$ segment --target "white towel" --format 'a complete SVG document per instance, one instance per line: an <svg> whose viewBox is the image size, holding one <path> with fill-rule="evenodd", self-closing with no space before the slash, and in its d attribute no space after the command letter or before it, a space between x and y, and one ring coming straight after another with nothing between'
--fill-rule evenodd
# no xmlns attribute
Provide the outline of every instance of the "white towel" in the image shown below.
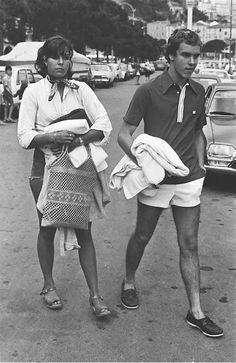
<svg viewBox="0 0 236 363"><path fill-rule="evenodd" d="M171 175L180 176L185 176L189 174L189 170L183 163L179 157L170 145L162 139L145 134L140 134L134 141L131 147L131 152L136 157L139 167L126 155L121 159L111 173L109 184L110 188L119 190L123 189L125 197L129 199L136 195L141 191L150 196L156 194L156 189L152 187L153 185L157 186L165 178L165 171Z"/></svg>

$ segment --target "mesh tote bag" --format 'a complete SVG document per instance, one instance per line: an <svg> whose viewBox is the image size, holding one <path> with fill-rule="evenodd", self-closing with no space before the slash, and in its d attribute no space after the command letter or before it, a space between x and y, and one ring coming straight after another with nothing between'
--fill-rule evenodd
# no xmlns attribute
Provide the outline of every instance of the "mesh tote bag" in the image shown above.
<svg viewBox="0 0 236 363"><path fill-rule="evenodd" d="M94 188L98 182L97 173L91 157L90 149L87 148L89 157L79 168L75 168L69 159L67 147L64 152L48 167L49 178L46 195L46 201L43 212L42 226L66 227L84 229L88 229L89 215L90 208L93 196L93 192Z"/></svg>

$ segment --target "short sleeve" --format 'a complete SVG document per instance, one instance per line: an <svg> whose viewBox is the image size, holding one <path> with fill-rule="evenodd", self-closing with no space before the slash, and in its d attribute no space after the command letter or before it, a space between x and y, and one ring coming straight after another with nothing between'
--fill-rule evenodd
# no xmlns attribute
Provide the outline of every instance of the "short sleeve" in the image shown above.
<svg viewBox="0 0 236 363"><path fill-rule="evenodd" d="M149 93L146 87L144 86L140 86L136 91L130 103L126 113L124 117L124 121L132 125L137 126L138 126L145 114L149 100Z"/></svg>

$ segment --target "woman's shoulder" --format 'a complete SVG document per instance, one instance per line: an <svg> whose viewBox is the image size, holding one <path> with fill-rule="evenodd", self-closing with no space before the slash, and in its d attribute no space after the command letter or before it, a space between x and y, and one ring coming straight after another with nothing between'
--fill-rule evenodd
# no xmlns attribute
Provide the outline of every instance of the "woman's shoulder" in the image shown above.
<svg viewBox="0 0 236 363"><path fill-rule="evenodd" d="M30 83L26 88L24 91L23 97L26 98L36 99L41 95L45 93L45 79L42 79L34 83Z"/></svg>
<svg viewBox="0 0 236 363"><path fill-rule="evenodd" d="M44 88L45 83L45 79L43 78L44 79L40 79L39 81L32 83L29 84L27 88L28 89L34 91L42 88L43 86Z"/></svg>

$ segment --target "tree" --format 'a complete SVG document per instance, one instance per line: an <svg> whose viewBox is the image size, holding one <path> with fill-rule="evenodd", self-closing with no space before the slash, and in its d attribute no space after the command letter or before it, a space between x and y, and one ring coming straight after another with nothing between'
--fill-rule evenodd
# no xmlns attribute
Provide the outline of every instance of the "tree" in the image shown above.
<svg viewBox="0 0 236 363"><path fill-rule="evenodd" d="M223 49L227 47L228 45L222 40L215 39L215 40L208 41L208 42L204 44L202 48L202 52L215 52L220 53Z"/></svg>
<svg viewBox="0 0 236 363"><path fill-rule="evenodd" d="M7 36L16 43L24 38L25 26L33 26L33 40L43 40L53 35L58 34L64 35L72 42L74 47L78 52L85 53L85 49L86 45L109 54L113 48L117 57L144 57L148 54L158 53L159 49L150 37L143 35L140 25L135 27L129 22L127 14L119 5L110 0L8 0L5 4L5 11L7 15L6 32ZM10 24L14 24L17 13L19 18L19 24L18 29L13 29ZM150 0L151 9L155 0ZM142 48L139 44L143 44Z"/></svg>

